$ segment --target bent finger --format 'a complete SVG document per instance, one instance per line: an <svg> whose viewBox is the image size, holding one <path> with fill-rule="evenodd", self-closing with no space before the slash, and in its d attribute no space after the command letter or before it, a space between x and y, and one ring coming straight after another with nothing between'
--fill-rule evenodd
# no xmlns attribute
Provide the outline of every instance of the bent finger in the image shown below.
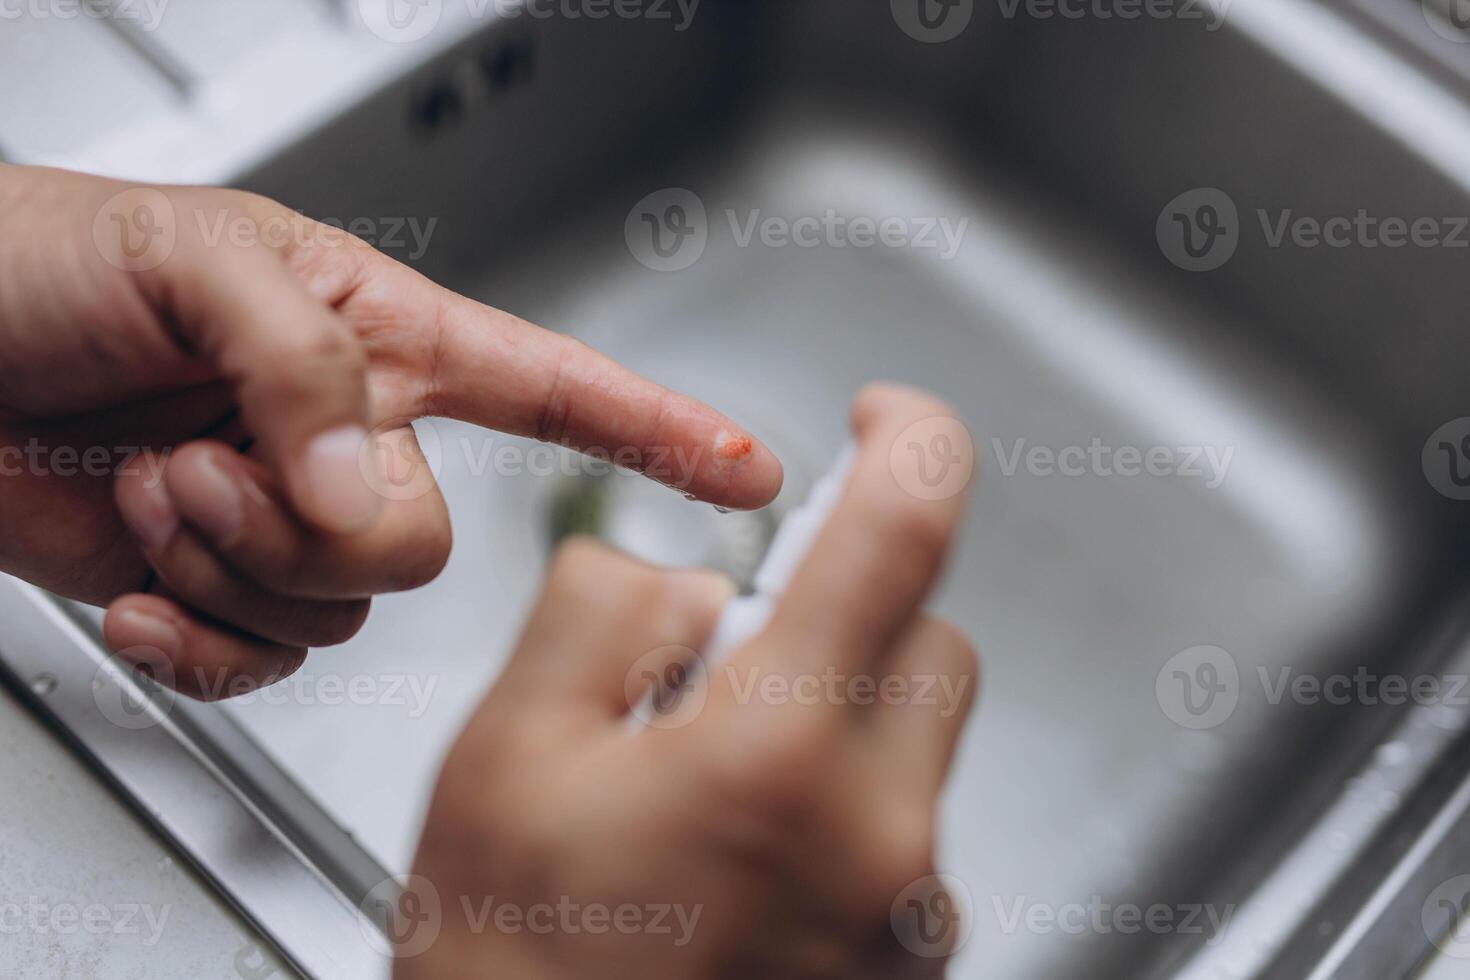
<svg viewBox="0 0 1470 980"><path fill-rule="evenodd" d="M936 796L947 778L960 737L979 692L981 664L973 646L960 630L945 620L922 616L905 632L875 678L875 697L871 711L862 711L860 729L872 742L873 771L885 786L904 786L926 798Z"/></svg>
<svg viewBox="0 0 1470 980"><path fill-rule="evenodd" d="M375 435L374 448L383 448L384 464L379 467L387 497L382 514L369 528L351 535L323 534L297 520L287 509L274 476L266 466L219 442L199 441L180 448L171 456L166 471L167 493L185 523L196 530L230 565L255 582L283 594L316 599L349 599L416 588L434 579L447 562L453 535L445 502L410 427L404 427Z"/></svg>
<svg viewBox="0 0 1470 980"><path fill-rule="evenodd" d="M181 261L167 262L143 280L151 287L153 301L177 326L178 334L192 352L212 362L233 387L245 421L280 474L292 504L307 521L328 532L348 533L369 525L382 505L359 469L359 452L367 433L366 357L356 336L337 314L309 294L287 268L279 252L264 245L212 248L201 244L181 253Z"/></svg>
<svg viewBox="0 0 1470 980"><path fill-rule="evenodd" d="M858 451L843 493L775 612L767 634L781 641L759 647L810 662L812 667L830 664L861 666L874 663L915 616L935 582L964 513L976 454L968 432L951 408L925 392L894 385L871 385L861 392L854 403L853 422ZM941 446L945 458L933 460L926 457L933 446ZM936 462L941 480L933 483Z"/></svg>
<svg viewBox="0 0 1470 980"><path fill-rule="evenodd" d="M238 696L269 686L297 671L305 659L306 649L265 641L203 620L162 595L130 594L115 600L108 608L102 628L105 644L119 659L134 665L146 665L159 683L198 700L213 701Z"/></svg>
<svg viewBox="0 0 1470 980"><path fill-rule="evenodd" d="M548 572L545 589L529 619L516 653L494 695L503 703L573 713L594 723L626 716L667 669L704 645L726 603L735 593L734 583L726 576L705 570L659 569L589 539L573 538L561 545Z"/></svg>
<svg viewBox="0 0 1470 980"><path fill-rule="evenodd" d="M226 565L189 527L181 524L164 484L139 475L118 475L115 486L116 501L123 518L136 536L149 564L179 600L209 617L271 641L294 646L326 646L344 642L359 630L368 612L368 600L321 601L285 596L254 583Z"/></svg>

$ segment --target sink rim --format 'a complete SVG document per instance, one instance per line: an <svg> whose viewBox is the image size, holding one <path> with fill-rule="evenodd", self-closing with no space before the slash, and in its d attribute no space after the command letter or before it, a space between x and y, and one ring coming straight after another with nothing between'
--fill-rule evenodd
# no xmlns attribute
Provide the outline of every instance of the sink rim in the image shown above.
<svg viewBox="0 0 1470 980"><path fill-rule="evenodd" d="M365 895L367 889L377 882L367 882L377 871L381 871L381 867L374 870L366 865L362 867L350 868L346 870L339 870L327 876L338 889L350 900L354 892L358 895ZM278 915L272 918L267 909L246 909L251 918L264 917L275 922L279 926L282 922ZM315 843L331 842L332 836L332 827L324 827L319 829L320 835ZM204 742L209 742L213 739L230 738L229 733L221 730L212 734L205 732L203 736ZM1424 771L1429 771L1438 760L1427 760L1427 758L1421 758L1420 762L1424 764ZM326 861L319 853L317 858L307 858L307 862ZM1322 956L1332 955L1332 949L1323 949ZM1331 901L1337 897L1329 894L1326 901ZM1294 976L1296 974L1288 974L1282 973L1281 977ZM321 973L317 976L329 976L329 973ZM280 832L285 832L284 827L279 827ZM144 801L143 808L147 811L147 805ZM1272 976L1272 974L1260 974L1260 976ZM1279 970L1284 967L1277 967L1273 970ZM93 655L92 651L88 651L88 655ZM244 792L248 794L248 790L240 790ZM1301 940L1309 939L1304 936ZM1407 724L1408 718L1404 719ZM7 583L8 586L14 583Z"/></svg>

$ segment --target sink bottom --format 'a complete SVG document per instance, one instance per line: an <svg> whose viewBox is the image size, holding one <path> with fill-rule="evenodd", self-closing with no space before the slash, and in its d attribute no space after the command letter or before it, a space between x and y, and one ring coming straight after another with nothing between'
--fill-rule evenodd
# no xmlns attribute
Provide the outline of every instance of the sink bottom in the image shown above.
<svg viewBox="0 0 1470 980"><path fill-rule="evenodd" d="M907 133L847 132L800 115L765 121L719 152L698 149L636 185L613 180L598 203L546 230L514 257L453 284L473 296L576 335L642 373L715 404L768 441L788 467L781 505L800 499L845 439L847 404L862 383L883 377L932 388L964 412L983 457L979 495L934 610L958 622L977 642L986 664L984 693L946 798L941 865L970 888L975 933L952 975L978 978L1144 976L1182 948L1213 939L1247 889L1221 870L1286 847L1298 822L1349 774L1380 724L1365 707L1328 712L1271 703L1269 677L1373 662L1413 580L1392 541L1401 516L1367 473L1352 421L1232 330L1221 314L1171 294L1156 267L1131 265L1074 217L1049 211L1027 188L981 160L953 160ZM435 764L509 651L543 564L564 478L488 467L497 446L531 452L528 442L434 420L421 425L454 516L457 547L443 578L416 593L381 600L365 632L346 647L314 654L302 674L411 675L423 697L405 704L317 705L246 700L228 710L390 868L406 870ZM620 543L654 560L697 561L731 516L654 488L635 491L652 532L622 534ZM667 186L692 191L705 211L703 253L685 269L663 272L637 235L639 201ZM906 244L806 247L760 231L831 214L846 222L903 219ZM1222 651L1239 678L1233 711L1205 718L1173 670L1201 679L1198 648ZM1076 927L1123 904L1170 910L1168 930ZM915 244L930 218L938 245ZM658 220L663 196L643 204Z"/></svg>

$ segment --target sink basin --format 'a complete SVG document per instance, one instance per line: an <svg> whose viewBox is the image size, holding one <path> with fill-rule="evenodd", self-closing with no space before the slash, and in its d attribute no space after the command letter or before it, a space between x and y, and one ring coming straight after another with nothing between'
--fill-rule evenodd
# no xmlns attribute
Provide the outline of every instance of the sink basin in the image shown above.
<svg viewBox="0 0 1470 980"><path fill-rule="evenodd" d="M638 371L720 407L768 441L788 466L780 508L802 497L844 439L848 401L865 381L885 377L929 387L962 409L983 456L978 499L934 608L972 635L987 664L983 697L946 794L940 865L969 888L974 931L952 975L986 980L1260 976L1343 929L1315 911L1393 824L1439 756L1415 745L1447 745L1466 723L1461 707L1281 696L1285 679L1433 675L1456 656L1465 611L1467 506L1445 494L1430 435L1470 411L1470 281L1456 247L1304 246L1271 230L1300 217L1444 218L1470 213L1470 155L1457 141L1463 85L1447 41L1382 9L1238 0L1216 29L1188 17L1043 19L980 3L953 39L929 42L886 3L705 3L684 31L654 20L495 19L283 152L241 171L236 181L318 217L438 220L427 249L381 244L452 288L583 339ZM505 659L553 543L566 477L486 468L496 448L524 442L433 419L420 424L455 517L456 551L442 579L416 593L383 599L359 639L313 656L286 695L260 694L222 708L388 870L406 871L436 762ZM711 561L723 536L763 533L674 494L617 476L612 538L653 560ZM327 706L325 678L361 674L400 695ZM1168 925L1128 928L1116 910L1165 908ZM1339 75L1336 51L1373 83ZM862 231L895 220L887 243ZM1312 866L1286 888L1281 868Z"/></svg>
<svg viewBox="0 0 1470 980"><path fill-rule="evenodd" d="M800 498L842 442L848 400L867 379L891 378L930 387L962 409L984 455L979 499L935 608L964 627L985 654L986 690L947 796L941 865L970 888L975 931L954 975L995 978L1161 976L1244 927L1232 915L1403 717L1392 705L1273 703L1271 679L1370 672L1414 676L1445 655L1440 633L1463 586L1464 511L1426 480L1420 451L1435 428L1470 412L1461 320L1470 289L1454 250L1273 247L1259 214L1448 216L1470 208L1464 187L1260 37L1254 10L1214 33L1185 20L1053 22L979 11L960 37L938 45L906 36L885 6L832 3L713 6L685 33L642 21L495 25L241 181L314 215L439 218L422 270L459 290L585 340L642 373L718 405L769 441L789 467L783 501ZM514 442L438 421L424 424L456 520L457 550L445 577L420 593L385 600L362 638L314 658L306 671L414 672L439 681L425 713L248 703L229 710L391 868L404 869L433 764L504 658L548 552L558 479L484 470L485 447ZM1161 231L1161 215L1197 188L1217 188L1237 208L1237 249L1222 266L1195 272ZM661 521L621 542L651 558L684 560L729 517L652 488ZM844 220L900 218L904 242L866 247L831 231L813 248L750 229L832 213ZM1027 923L1018 912L1122 905L1175 909L1177 928L1122 931ZM1238 702L1226 718L1190 715L1184 687L1206 660L1234 668ZM665 258L649 251L658 225L673 201L692 202L698 230ZM1097 460L1064 471L1036 452L1101 446ZM465 72L513 55L525 63L510 83ZM1128 449L1159 452L1159 474L1125 475ZM402 780L366 779L360 761L397 772Z"/></svg>

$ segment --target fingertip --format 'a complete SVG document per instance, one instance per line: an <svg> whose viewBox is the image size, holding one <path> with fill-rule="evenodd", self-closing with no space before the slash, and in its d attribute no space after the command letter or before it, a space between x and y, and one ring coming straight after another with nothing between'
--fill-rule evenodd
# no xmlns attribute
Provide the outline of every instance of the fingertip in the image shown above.
<svg viewBox="0 0 1470 980"><path fill-rule="evenodd" d="M287 482L295 505L306 520L328 533L351 534L364 530L374 522L382 510L384 501L368 479L368 466L373 462L368 434L363 426L349 423L318 434L308 441Z"/></svg>
<svg viewBox="0 0 1470 980"><path fill-rule="evenodd" d="M784 484L784 467L780 460L769 447L757 440L755 443L751 462L753 505L750 509L756 509L770 504L779 494Z"/></svg>
<svg viewBox="0 0 1470 980"><path fill-rule="evenodd" d="M156 683L197 700L214 701L240 696L275 683L298 670L307 656L306 648L274 643L194 617L168 598L147 594L130 594L115 600L104 615L102 640L117 659L150 676Z"/></svg>
<svg viewBox="0 0 1470 980"><path fill-rule="evenodd" d="M103 638L107 648L121 659L131 663L139 661L141 651L157 651L173 662L181 655L183 644L182 633L177 622L173 605L166 600L152 596L139 594L121 597L108 607L103 619Z"/></svg>
<svg viewBox="0 0 1470 980"><path fill-rule="evenodd" d="M228 546L236 542L246 531L245 495L249 487L252 497L263 497L263 493L248 477L241 474L240 460L234 450L220 443L197 442L185 445L176 451L167 472L167 488L174 505L189 523L203 532L216 545Z"/></svg>
<svg viewBox="0 0 1470 980"><path fill-rule="evenodd" d="M959 412L952 406L929 391L914 386L892 381L874 381L866 384L853 399L851 419L853 431L860 434L874 423L890 415L912 420L927 417L946 417L959 418Z"/></svg>
<svg viewBox="0 0 1470 980"><path fill-rule="evenodd" d="M148 460L152 465L147 469L120 471L114 483L114 500L124 521L146 551L153 552L164 548L177 532L180 518L164 483L163 468L158 458L149 454Z"/></svg>
<svg viewBox="0 0 1470 980"><path fill-rule="evenodd" d="M759 509L771 503L779 493L784 483L784 469L778 457L761 441L745 433L721 430L715 438L713 450L712 480L706 493L695 493L699 498L724 508L746 511Z"/></svg>
<svg viewBox="0 0 1470 980"><path fill-rule="evenodd" d="M927 393L904 386L881 384L865 387L855 399L853 417L859 447L840 497L798 570L773 621L824 657L837 656L858 660L881 656L894 636L918 611L937 580L962 522L974 469L973 441L966 426L943 401Z"/></svg>
<svg viewBox="0 0 1470 980"><path fill-rule="evenodd" d="M973 434L957 409L941 398L925 390L901 384L883 382L866 385L855 398L852 417L854 434L864 449L859 466L878 487L882 481L880 471L887 469L890 483L913 500L899 500L904 504L923 503L929 519L945 526L964 511L980 462ZM913 516L923 520L916 509Z"/></svg>

